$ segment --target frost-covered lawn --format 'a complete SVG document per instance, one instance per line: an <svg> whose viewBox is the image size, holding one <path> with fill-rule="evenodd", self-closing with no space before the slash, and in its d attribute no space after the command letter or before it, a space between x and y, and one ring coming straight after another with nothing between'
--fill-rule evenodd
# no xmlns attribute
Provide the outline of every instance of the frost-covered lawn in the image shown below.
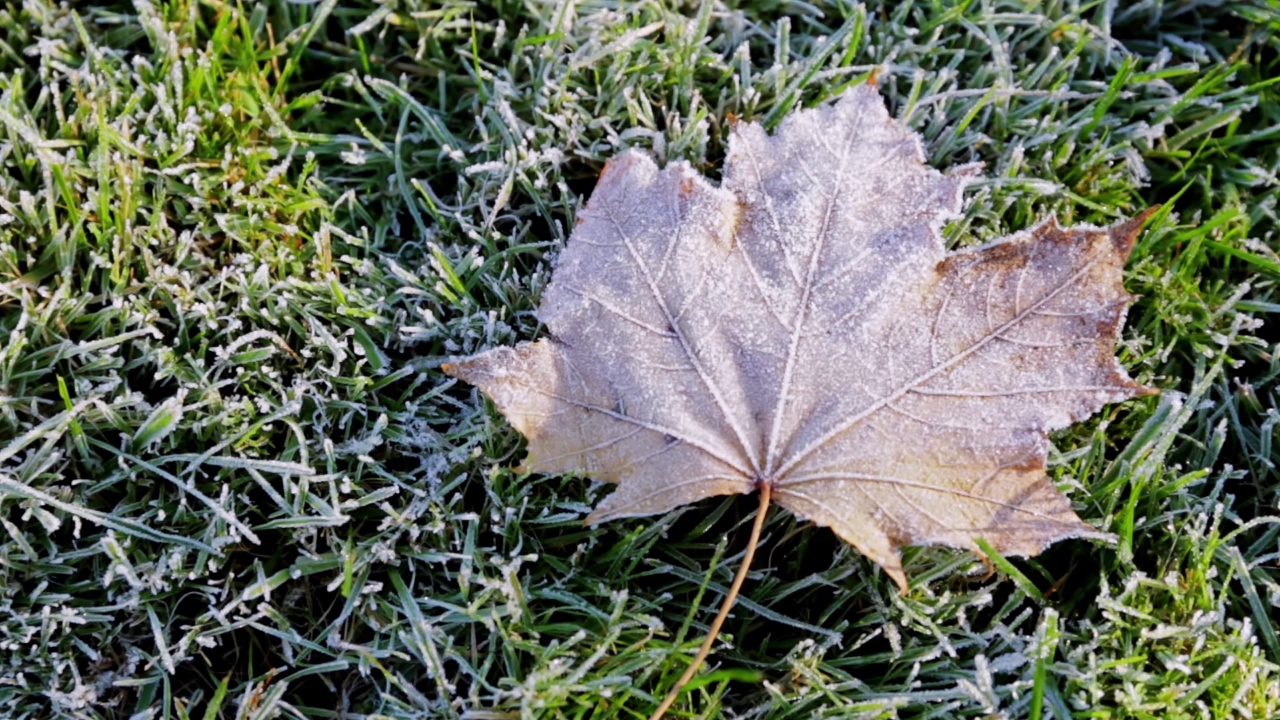
<svg viewBox="0 0 1280 720"><path fill-rule="evenodd" d="M894 113L924 135L935 167L981 160L987 169L947 236L956 245L982 243L1056 212L1064 222L1107 223L1163 203L1129 265L1129 290L1143 297L1131 311L1120 357L1135 378L1164 394L1123 404L1055 439L1054 475L1084 519L1119 536L1118 546L1071 540L1032 560L999 561L993 577L971 555L933 548L907 552L910 595L829 533L773 513L753 572L709 667L676 706L677 717L1270 718L1280 715L1280 477L1273 463L1280 361L1266 321L1280 311L1276 213L1280 187L1280 12L1258 4L1014 2L777 4L557 2L146 2L105 4L0 2L0 717L643 717L686 665L730 580L756 500L730 497L656 517L583 528L582 517L607 490L581 478L519 476L520 439L474 392L439 371L445 359L538 335L532 309L603 161L629 145L717 173L730 117L776 123L793 108L820 103L874 73Z"/></svg>

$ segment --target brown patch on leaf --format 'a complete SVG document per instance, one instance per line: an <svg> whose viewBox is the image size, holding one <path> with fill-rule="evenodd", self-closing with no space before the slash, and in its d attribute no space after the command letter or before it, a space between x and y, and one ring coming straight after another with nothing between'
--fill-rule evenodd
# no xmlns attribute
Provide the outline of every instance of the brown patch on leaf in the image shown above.
<svg viewBox="0 0 1280 720"><path fill-rule="evenodd" d="M679 180L678 193L681 198L687 198L693 195L695 188L696 182L694 177L686 174L681 176Z"/></svg>
<svg viewBox="0 0 1280 720"><path fill-rule="evenodd" d="M1045 470L1045 458L1037 453L1023 457L1025 458L1005 468L1008 470L1019 474L1037 472Z"/></svg>

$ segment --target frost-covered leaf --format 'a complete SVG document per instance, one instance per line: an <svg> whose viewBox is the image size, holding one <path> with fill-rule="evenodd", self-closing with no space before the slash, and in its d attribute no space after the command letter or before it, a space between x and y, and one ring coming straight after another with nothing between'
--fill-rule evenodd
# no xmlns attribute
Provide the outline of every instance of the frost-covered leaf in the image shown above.
<svg viewBox="0 0 1280 720"><path fill-rule="evenodd" d="M659 513L706 497L751 491L766 483L777 503L833 531L878 563L905 589L898 547L909 544L939 544L974 550L980 537L1003 555L1033 555L1057 539L1102 535L1081 521L1045 475L1047 433L1146 390L1132 381L1114 358L1114 344L1131 298L1122 287L1122 269L1143 218L1104 228L1060 228L1052 218L1028 232L976 249L947 253L937 230L958 213L973 166L942 174L926 166L918 136L890 118L874 88L863 86L828 107L796 113L771 137L756 123L739 124L732 134L723 183L717 188L681 161L660 170L646 154L630 151L609 162L560 261L538 313L551 337L484 353L445 368L483 390L530 443L526 469L546 473L575 472L618 485L589 518L592 522Z"/></svg>

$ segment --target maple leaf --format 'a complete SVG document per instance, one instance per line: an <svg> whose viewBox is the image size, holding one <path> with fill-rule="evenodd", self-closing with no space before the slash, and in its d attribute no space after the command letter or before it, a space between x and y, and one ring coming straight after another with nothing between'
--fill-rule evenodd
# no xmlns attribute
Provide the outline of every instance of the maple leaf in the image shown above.
<svg viewBox="0 0 1280 720"><path fill-rule="evenodd" d="M481 388L530 443L524 469L547 473L575 472L619 486L589 517L590 522L663 512L703 498L769 487L775 502L835 532L881 566L905 590L898 548L908 544L938 544L973 550L981 537L1002 554L1032 556L1057 539L1102 535L1082 522L1044 474L1048 432L1089 416L1103 405L1150 391L1132 381L1114 358L1114 344L1131 298L1122 287L1122 269L1145 215L1109 228L1062 228L1054 221L983 247L947 253L937 230L959 214L963 188L978 172L972 165L944 175L926 166L919 137L890 118L874 87L861 85L833 105L790 115L772 138L754 122L734 126L722 185L715 187L682 161L660 170L644 152L627 151L607 164L537 310L552 337L489 351L446 367L446 371Z"/></svg>
<svg viewBox="0 0 1280 720"><path fill-rule="evenodd" d="M978 172L970 165L945 175L927 167L919 137L890 118L874 87L861 86L830 106L794 113L771 137L754 122L734 126L722 184L717 188L682 161L660 169L644 152L627 151L607 164L545 291L538 313L552 337L488 352L445 366L445 371L481 388L529 442L523 469L546 473L578 472L618 486L588 518L589 522L659 513L712 496L761 490L761 506L742 568L700 655L676 689L703 658L745 574L769 498L801 517L830 528L883 568L905 593L900 546L936 543L980 552L976 538L1005 555L1033 555L1064 537L1106 537L1080 520L1046 476L1047 433L1089 416L1103 405L1152 391L1133 382L1114 358L1114 347L1131 297L1122 286L1122 268L1147 213L1109 228L1062 228L1051 218L1031 230L979 248L947 253L938 230L961 210L963 189Z"/></svg>

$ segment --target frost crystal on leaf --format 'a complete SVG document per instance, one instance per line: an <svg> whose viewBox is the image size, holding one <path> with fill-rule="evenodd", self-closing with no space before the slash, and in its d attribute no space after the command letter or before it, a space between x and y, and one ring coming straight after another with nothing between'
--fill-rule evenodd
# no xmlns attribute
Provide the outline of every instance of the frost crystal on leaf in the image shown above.
<svg viewBox="0 0 1280 720"><path fill-rule="evenodd" d="M662 513L685 503L769 485L775 502L837 533L881 566L905 589L898 547L909 544L939 544L973 550L979 537L1003 554L1032 555L1058 539L1102 535L1081 521L1044 474L1048 432L1091 415L1103 405L1149 391L1133 382L1114 358L1114 346L1131 297L1123 290L1122 271L1143 217L1106 228L1060 228L1052 218L1032 230L980 248L947 253L937 230L961 210L963 189L978 170L967 166L945 175L927 167L919 137L890 118L874 87L854 88L834 105L792 114L772 137L754 122L734 127L722 185L715 187L682 161L661 169L643 152L628 151L607 164L537 311L551 337L492 350L445 367L447 371L481 388L530 443L526 469L545 473L578 472L619 486L591 515L589 521Z"/></svg>

